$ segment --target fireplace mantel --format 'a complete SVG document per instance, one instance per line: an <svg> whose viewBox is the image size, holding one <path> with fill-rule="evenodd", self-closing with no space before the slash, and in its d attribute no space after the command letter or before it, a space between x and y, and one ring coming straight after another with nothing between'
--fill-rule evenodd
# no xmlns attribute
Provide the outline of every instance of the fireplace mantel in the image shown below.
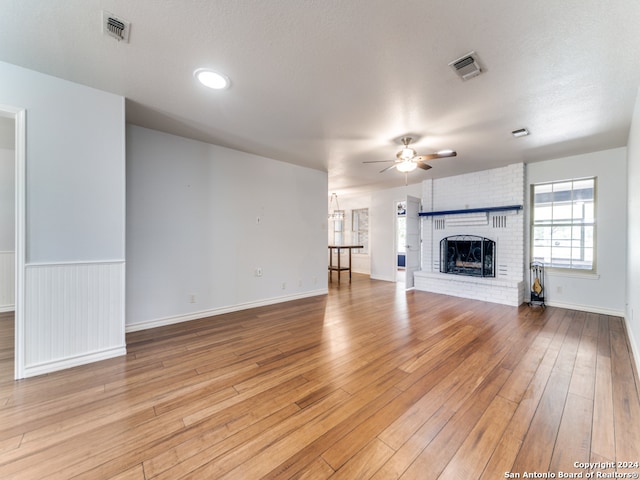
<svg viewBox="0 0 640 480"><path fill-rule="evenodd" d="M523 209L523 205L510 205L508 206L489 207L477 208L466 209L452 210L443 211L425 212L419 212L419 216L427 216L425 217L433 216L456 215L474 213L484 213L502 211L517 211Z"/></svg>

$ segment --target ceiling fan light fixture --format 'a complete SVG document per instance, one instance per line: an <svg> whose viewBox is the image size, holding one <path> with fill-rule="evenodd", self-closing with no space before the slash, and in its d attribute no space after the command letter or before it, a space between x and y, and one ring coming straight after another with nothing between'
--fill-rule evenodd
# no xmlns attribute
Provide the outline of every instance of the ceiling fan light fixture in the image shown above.
<svg viewBox="0 0 640 480"><path fill-rule="evenodd" d="M456 151L447 149L438 152L425 155L419 155L410 145L412 138L407 136L401 138L403 148L396 152L396 160L378 160L364 161L363 163L393 162L393 164L381 170L380 174L394 168L398 171L406 174L413 171L418 167L424 170L428 170L432 168L430 164L424 163L427 161L445 157L452 157L457 156Z"/></svg>
<svg viewBox="0 0 640 480"><path fill-rule="evenodd" d="M406 147L402 149L399 157L404 160L409 160L415 157L416 156L416 152L413 148Z"/></svg>
<svg viewBox="0 0 640 480"><path fill-rule="evenodd" d="M230 80L227 76L209 69L201 68L194 71L194 75L198 80L202 84L207 87L216 90L223 90L229 88L230 84Z"/></svg>
<svg viewBox="0 0 640 480"><path fill-rule="evenodd" d="M404 160L396 165L396 169L401 172L403 173L407 173L412 171L416 169L417 168L417 164L416 163L409 160Z"/></svg>

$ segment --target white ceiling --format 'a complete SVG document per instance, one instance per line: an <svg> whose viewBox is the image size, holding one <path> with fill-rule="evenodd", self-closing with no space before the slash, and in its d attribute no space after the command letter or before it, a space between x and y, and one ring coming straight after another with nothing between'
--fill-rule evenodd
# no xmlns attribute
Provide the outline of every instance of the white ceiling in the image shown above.
<svg viewBox="0 0 640 480"><path fill-rule="evenodd" d="M413 146L420 154L453 147L459 156L432 161L432 170L409 173L409 183L515 163L538 161L625 145L640 80L640 2L636 0L497 0L475 1L425 0L73 0L0 0L0 60L126 96L127 122L329 172L329 190L341 194L404 185L404 176L394 170L378 174L385 164L361 164L366 160L393 160L401 136L409 133L420 140ZM226 73L233 83L229 91L215 92L197 85L192 74L197 67L210 67ZM464 83L447 64L472 50L478 53L486 73ZM101 34L102 9L131 21L130 43L126 44ZM531 136L515 140L509 132L522 126L531 130Z"/></svg>

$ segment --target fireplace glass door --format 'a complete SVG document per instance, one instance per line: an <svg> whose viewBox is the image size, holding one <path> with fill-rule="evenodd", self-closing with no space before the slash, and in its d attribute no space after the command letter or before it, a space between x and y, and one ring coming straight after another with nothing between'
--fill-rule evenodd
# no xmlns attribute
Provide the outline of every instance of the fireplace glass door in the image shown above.
<svg viewBox="0 0 640 480"><path fill-rule="evenodd" d="M495 277L495 242L489 239L483 237L471 235L459 235L443 238L440 243L440 272L445 273L481 277Z"/></svg>

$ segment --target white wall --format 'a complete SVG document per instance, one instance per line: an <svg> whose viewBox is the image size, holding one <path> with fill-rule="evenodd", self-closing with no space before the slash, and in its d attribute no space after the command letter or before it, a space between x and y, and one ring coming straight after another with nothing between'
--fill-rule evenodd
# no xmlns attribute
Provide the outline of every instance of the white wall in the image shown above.
<svg viewBox="0 0 640 480"><path fill-rule="evenodd" d="M628 230L627 253L626 316L627 328L638 368L640 368L640 257L637 253L638 246L640 246L640 188L637 187L640 183L640 93L637 98L629 136L627 156L628 166L627 178L628 192L628 211L627 220Z"/></svg>
<svg viewBox="0 0 640 480"><path fill-rule="evenodd" d="M0 62L0 104L26 110L26 250L24 324L24 377L125 353L124 336L125 173L124 98L5 63ZM105 279L105 269L109 271L109 288L102 288L101 282ZM89 338L86 332L99 331L98 339Z"/></svg>
<svg viewBox="0 0 640 480"><path fill-rule="evenodd" d="M127 129L127 329L131 331L271 303L327 293L327 211L326 207L327 177L326 173L130 125ZM255 268L262 268L262 277L255 276Z"/></svg>
<svg viewBox="0 0 640 480"><path fill-rule="evenodd" d="M125 210L124 153L124 98L4 63L0 63L0 103L27 109L27 261L31 263L124 259L124 214Z"/></svg>
<svg viewBox="0 0 640 480"><path fill-rule="evenodd" d="M562 307L615 315L624 317L625 307L625 274L627 267L627 169L626 164L627 148L620 148L528 164L526 171L528 193L532 184L576 178L597 176L597 225L596 229L597 255L597 274L565 274L546 271L545 300L548 304ZM526 194L527 214L529 213L530 194ZM526 230L526 245L529 245L530 229ZM527 264L531 252L527 248ZM530 221L528 216L527 225Z"/></svg>

